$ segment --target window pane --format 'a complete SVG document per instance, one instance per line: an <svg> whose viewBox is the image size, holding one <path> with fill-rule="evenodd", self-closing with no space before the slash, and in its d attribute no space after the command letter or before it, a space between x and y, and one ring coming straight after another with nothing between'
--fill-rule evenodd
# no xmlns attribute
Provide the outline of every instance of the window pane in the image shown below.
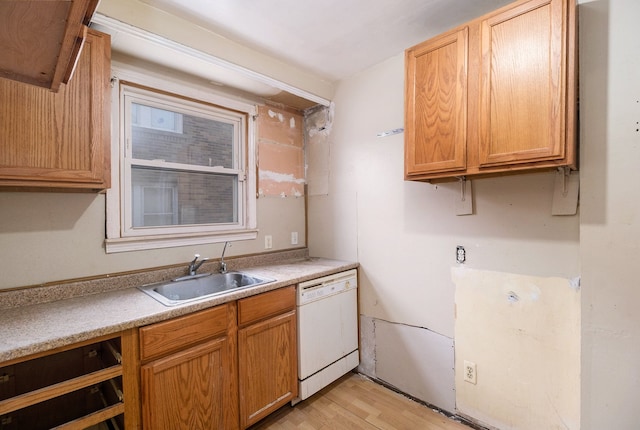
<svg viewBox="0 0 640 430"><path fill-rule="evenodd" d="M132 133L132 156L137 159L152 160L160 159L169 162L207 166L221 166L227 168L234 168L233 152L234 138L234 125L229 123L191 115L178 113L143 105L136 103L132 103L131 115Z"/></svg>
<svg viewBox="0 0 640 430"><path fill-rule="evenodd" d="M133 227L150 227L178 225L230 223L238 223L238 217L235 209L237 197L238 181L236 176L155 169L135 166L132 169L132 211Z"/></svg>
<svg viewBox="0 0 640 430"><path fill-rule="evenodd" d="M136 126L174 132L175 133L182 133L182 114L162 109L133 103L132 108L132 124Z"/></svg>

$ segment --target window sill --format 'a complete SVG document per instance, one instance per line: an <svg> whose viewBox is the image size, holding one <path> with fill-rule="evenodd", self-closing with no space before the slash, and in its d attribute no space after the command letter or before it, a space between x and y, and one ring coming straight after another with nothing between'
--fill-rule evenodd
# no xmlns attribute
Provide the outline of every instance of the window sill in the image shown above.
<svg viewBox="0 0 640 430"><path fill-rule="evenodd" d="M113 253L173 247L217 243L229 241L246 240L256 239L258 234L258 229L251 230L229 231L221 233L211 234L213 233L155 236L147 236L106 239L105 244L106 253Z"/></svg>

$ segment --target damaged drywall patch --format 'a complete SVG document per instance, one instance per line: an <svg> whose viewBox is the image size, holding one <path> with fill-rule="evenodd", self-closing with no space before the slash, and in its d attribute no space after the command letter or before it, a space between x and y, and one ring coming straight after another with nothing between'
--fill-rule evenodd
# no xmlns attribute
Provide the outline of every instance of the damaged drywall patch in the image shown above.
<svg viewBox="0 0 640 430"><path fill-rule="evenodd" d="M318 106L305 111L304 124L304 130L306 153L307 157L306 174L309 195L328 195L329 191L330 161L330 140L334 110L334 103L329 106Z"/></svg>
<svg viewBox="0 0 640 430"><path fill-rule="evenodd" d="M273 110L269 109L268 112L269 117L272 118L278 118L276 119L280 122L284 122L284 116L282 113L278 112L274 112Z"/></svg>
<svg viewBox="0 0 640 430"><path fill-rule="evenodd" d="M304 119L305 127L305 136L312 137L319 134L327 136L331 133L332 125L334 114L335 105L331 102L330 106L323 106L319 105L305 111Z"/></svg>
<svg viewBox="0 0 640 430"><path fill-rule="evenodd" d="M302 114L272 107L262 106L258 110L258 190L259 196L298 197L304 195L305 176L304 159L304 138L302 126Z"/></svg>
<svg viewBox="0 0 640 430"><path fill-rule="evenodd" d="M288 145L302 149L304 145L304 130L302 126L303 120L302 114L296 111L292 111L282 108L282 109L273 107L259 106L257 122L259 141L266 142L277 143L283 145Z"/></svg>
<svg viewBox="0 0 640 430"><path fill-rule="evenodd" d="M538 430L544 428L562 428L578 430L580 426L580 294L576 278L542 277L453 267L451 273L455 288L455 370L456 406L460 414L495 428L517 428L521 430ZM477 384L473 385L463 381L464 360L474 362L477 367Z"/></svg>
<svg viewBox="0 0 640 430"><path fill-rule="evenodd" d="M375 319L364 315L360 315L360 362L357 371L372 378L376 378L375 367L376 366L375 347L376 342L375 335Z"/></svg>
<svg viewBox="0 0 640 430"><path fill-rule="evenodd" d="M571 287L572 288L576 291L578 291L580 290L580 286L581 278L579 277L569 278L569 283Z"/></svg>
<svg viewBox="0 0 640 430"><path fill-rule="evenodd" d="M260 176L259 174L260 179L273 181L276 182L292 183L297 184L303 184L305 183L304 179L300 178L296 178L291 174L286 174L275 172L263 170L264 171L260 171Z"/></svg>
<svg viewBox="0 0 640 430"><path fill-rule="evenodd" d="M259 173L259 181L261 185L259 189L259 196L275 195L273 190L277 188L280 190L279 195L281 197L301 197L303 194L305 180L300 178L296 178L291 174L285 174L276 172L260 170ZM286 191L281 189L282 186L289 187ZM263 187L269 187L265 190Z"/></svg>
<svg viewBox="0 0 640 430"><path fill-rule="evenodd" d="M376 348L375 352L376 362L375 377L424 402L435 405L449 412L455 412L454 371L451 365L454 360L454 344L453 339L425 328L399 323L376 319L375 324Z"/></svg>

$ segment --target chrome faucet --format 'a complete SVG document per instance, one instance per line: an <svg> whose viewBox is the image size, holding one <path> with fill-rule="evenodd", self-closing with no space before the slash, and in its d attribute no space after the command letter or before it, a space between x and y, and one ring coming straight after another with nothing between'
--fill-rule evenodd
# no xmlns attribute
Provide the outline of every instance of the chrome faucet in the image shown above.
<svg viewBox="0 0 640 430"><path fill-rule="evenodd" d="M226 249L229 244L229 242L225 242L221 258L220 266L220 270L218 271L223 274L227 272L227 266L225 262L224 261L224 257Z"/></svg>
<svg viewBox="0 0 640 430"><path fill-rule="evenodd" d="M203 259L199 261L197 260L201 257L200 256L199 254L195 254L193 260L189 263L188 268L188 272L189 276L195 276L198 269L204 262L208 260L208 258L203 258Z"/></svg>

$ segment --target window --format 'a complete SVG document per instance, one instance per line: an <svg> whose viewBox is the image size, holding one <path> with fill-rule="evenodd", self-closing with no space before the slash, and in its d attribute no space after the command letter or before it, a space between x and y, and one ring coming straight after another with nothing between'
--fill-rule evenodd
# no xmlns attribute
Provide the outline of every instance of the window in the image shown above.
<svg viewBox="0 0 640 430"><path fill-rule="evenodd" d="M134 127L142 127L174 132L178 133L182 133L182 114L168 110L161 109L156 107L147 106L140 104L133 104L131 112L131 122Z"/></svg>
<svg viewBox="0 0 640 430"><path fill-rule="evenodd" d="M117 106L120 120L116 171L120 172L108 194L107 252L112 252L223 241L227 240L255 238L255 176L249 173L255 170L252 135L249 120L251 109L240 110L222 107L207 101L196 101L190 97L170 94L120 82Z"/></svg>

